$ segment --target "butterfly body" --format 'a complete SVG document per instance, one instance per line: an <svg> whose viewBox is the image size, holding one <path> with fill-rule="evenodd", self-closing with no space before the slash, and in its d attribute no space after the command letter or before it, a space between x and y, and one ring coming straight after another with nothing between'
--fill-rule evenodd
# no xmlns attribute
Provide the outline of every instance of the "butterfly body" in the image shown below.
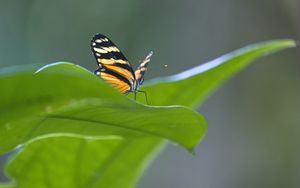
<svg viewBox="0 0 300 188"><path fill-rule="evenodd" d="M126 58L115 44L109 39L105 36L101 34L96 34L91 41L91 48L96 60L99 67L95 72L95 74L114 87L120 92L126 94L130 92L134 93L139 92L138 88L143 82L143 76L147 69L147 66L150 61L150 57L153 55L151 51L148 56L144 59L135 72L132 67Z"/></svg>

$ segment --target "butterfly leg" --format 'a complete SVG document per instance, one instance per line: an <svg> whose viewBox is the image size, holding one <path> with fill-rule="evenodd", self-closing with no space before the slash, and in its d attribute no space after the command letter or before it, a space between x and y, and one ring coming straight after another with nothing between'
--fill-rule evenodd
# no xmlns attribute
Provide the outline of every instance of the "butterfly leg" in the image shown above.
<svg viewBox="0 0 300 188"><path fill-rule="evenodd" d="M140 92L144 94L146 101L147 105L149 105L146 91L138 90L136 91L139 92ZM135 94L136 96L136 93ZM135 99L136 99L136 98L135 97Z"/></svg>

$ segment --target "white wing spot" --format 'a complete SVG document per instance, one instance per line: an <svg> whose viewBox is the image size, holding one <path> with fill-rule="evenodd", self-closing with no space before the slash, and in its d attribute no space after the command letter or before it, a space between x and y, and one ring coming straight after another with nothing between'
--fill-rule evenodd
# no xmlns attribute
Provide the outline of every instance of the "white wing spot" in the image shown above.
<svg viewBox="0 0 300 188"><path fill-rule="evenodd" d="M103 41L101 39L97 39L96 41L95 39L95 42L100 43Z"/></svg>
<svg viewBox="0 0 300 188"><path fill-rule="evenodd" d="M102 53L106 53L108 52L104 49L98 48L94 48L94 51L100 53L100 54Z"/></svg>
<svg viewBox="0 0 300 188"><path fill-rule="evenodd" d="M114 46L115 47L109 47L113 50L112 51L116 52L120 52L118 48Z"/></svg>
<svg viewBox="0 0 300 188"><path fill-rule="evenodd" d="M108 52L112 52L113 50L113 48L111 47L104 47L102 48Z"/></svg>

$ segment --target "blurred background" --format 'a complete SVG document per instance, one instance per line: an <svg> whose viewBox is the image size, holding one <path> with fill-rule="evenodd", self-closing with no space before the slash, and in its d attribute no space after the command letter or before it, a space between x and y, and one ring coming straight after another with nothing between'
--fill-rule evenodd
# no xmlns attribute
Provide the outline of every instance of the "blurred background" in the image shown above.
<svg viewBox="0 0 300 188"><path fill-rule="evenodd" d="M90 39L96 33L106 34L118 45L134 67L138 66L138 61L144 58L151 49L154 53L149 69L146 75L146 79L174 74L205 62L248 44L279 38L291 38L300 40L300 1L294 0L188 0L184 1L178 0L161 1L157 0L128 0L124 1L104 0L91 0L87 1L71 0L0 0L0 68L9 66L34 63L45 64L58 61L68 61L82 66L92 71L97 67L90 49ZM197 155L193 156L180 147L172 145L162 152L146 172L137 188L151 188L155 187L174 188L240 188L267 188L298 188L300 184L300 69L300 48L279 53L259 60L228 82L205 102L199 110L209 121L209 130L204 140L197 148ZM6 157L2 156L0 166L4 163Z"/></svg>

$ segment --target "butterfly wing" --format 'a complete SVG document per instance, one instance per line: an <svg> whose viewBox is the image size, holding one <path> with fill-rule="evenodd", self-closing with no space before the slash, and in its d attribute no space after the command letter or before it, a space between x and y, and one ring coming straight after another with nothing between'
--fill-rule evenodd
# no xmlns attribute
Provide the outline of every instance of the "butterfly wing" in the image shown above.
<svg viewBox="0 0 300 188"><path fill-rule="evenodd" d="M131 66L128 61L122 53L116 46L112 41L105 36L101 34L96 34L91 41L91 48L99 67L94 73L110 84L122 93L127 93L133 90L133 86L135 81L135 75Z"/></svg>
<svg viewBox="0 0 300 188"><path fill-rule="evenodd" d="M147 71L147 67L150 61L151 55L152 57L153 52L151 51L142 62L135 72L135 76L137 84L140 85L142 84L144 80L143 77L146 71Z"/></svg>

